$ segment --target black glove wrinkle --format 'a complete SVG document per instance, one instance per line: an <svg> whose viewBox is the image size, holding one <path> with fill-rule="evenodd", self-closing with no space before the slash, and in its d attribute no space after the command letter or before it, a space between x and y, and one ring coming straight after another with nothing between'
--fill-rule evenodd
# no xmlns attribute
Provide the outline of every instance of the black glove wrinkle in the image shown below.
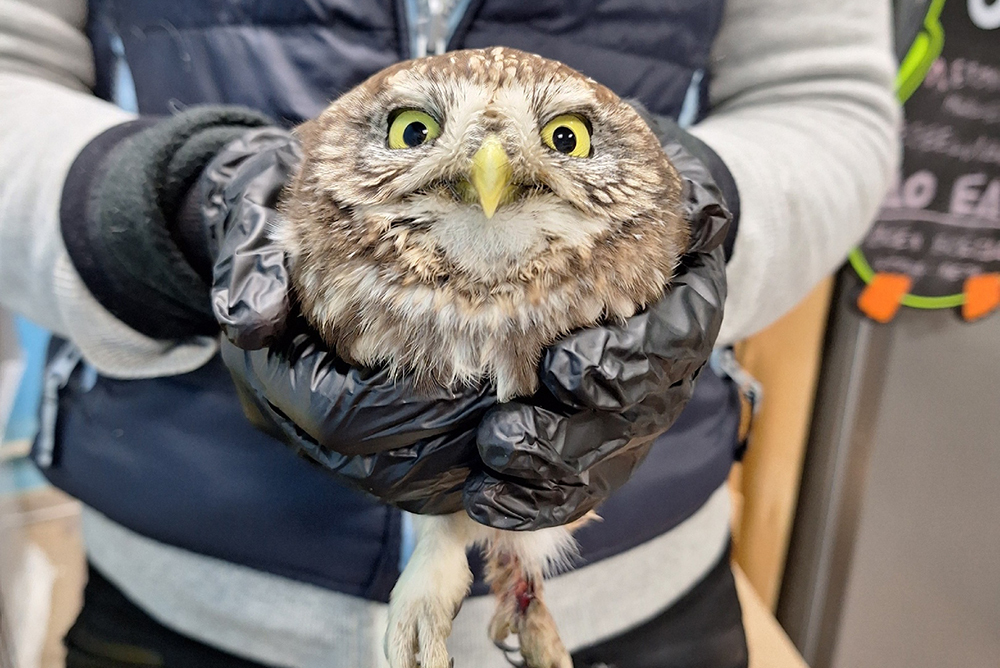
<svg viewBox="0 0 1000 668"><path fill-rule="evenodd" d="M722 242L726 263L731 259L739 225L741 208L739 193L734 177L719 155L709 146L694 135L681 128L672 118L652 115L638 100L627 100L659 137L664 149L672 160L676 157L681 159L680 163L674 163L679 170L693 180L689 185L700 187L708 186L716 190L711 198L717 199L724 215L728 212L728 216L731 220ZM703 177L702 172L708 173L708 180Z"/></svg>
<svg viewBox="0 0 1000 668"><path fill-rule="evenodd" d="M204 194L203 216L206 222L209 247L216 259L211 297L212 309L227 338L243 349L260 349L282 334L291 309L291 283L283 251L271 241L270 236L277 214L275 207L285 183L291 178L301 159L300 149L289 132L272 127L251 132L225 149L206 168L200 187Z"/></svg>

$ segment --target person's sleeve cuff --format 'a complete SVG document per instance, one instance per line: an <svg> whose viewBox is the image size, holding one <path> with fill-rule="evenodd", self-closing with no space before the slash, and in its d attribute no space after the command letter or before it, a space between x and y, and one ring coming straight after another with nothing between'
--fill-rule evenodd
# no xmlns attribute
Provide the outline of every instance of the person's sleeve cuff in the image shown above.
<svg viewBox="0 0 1000 668"><path fill-rule="evenodd" d="M174 339L213 334L217 329L209 304L206 272L211 273L203 229L190 214L190 191L204 167L221 148L251 128L269 124L269 119L254 111L230 107L202 107L165 119L146 117L111 128L92 140L75 159L64 185L60 208L60 223L67 251L81 279L101 305L117 318L143 335L157 339Z"/></svg>

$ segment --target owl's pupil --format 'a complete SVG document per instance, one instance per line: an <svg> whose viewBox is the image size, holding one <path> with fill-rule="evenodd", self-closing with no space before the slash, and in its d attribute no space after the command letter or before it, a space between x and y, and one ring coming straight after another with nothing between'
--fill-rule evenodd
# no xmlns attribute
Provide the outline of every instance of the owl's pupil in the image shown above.
<svg viewBox="0 0 1000 668"><path fill-rule="evenodd" d="M427 139L428 129L424 123L417 121L409 123L404 129L402 136L404 143L409 147L414 147L424 143Z"/></svg>
<svg viewBox="0 0 1000 668"><path fill-rule="evenodd" d="M553 145L556 150L565 154L569 154L576 148L577 140L576 136L572 130L564 126L560 126L553 131L552 139Z"/></svg>

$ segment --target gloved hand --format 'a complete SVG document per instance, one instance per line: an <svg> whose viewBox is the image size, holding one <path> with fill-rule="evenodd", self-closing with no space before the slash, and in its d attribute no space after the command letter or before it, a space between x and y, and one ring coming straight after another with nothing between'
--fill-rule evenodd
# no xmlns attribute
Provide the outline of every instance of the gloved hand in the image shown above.
<svg viewBox="0 0 1000 668"><path fill-rule="evenodd" d="M403 509L427 514L460 511L462 488L471 471L479 467L474 435L487 409L497 401L491 386L452 391L442 388L416 395L406 378L392 381L384 370L353 369L331 352L290 303L290 280L283 253L269 238L278 195L301 158L297 144L286 131L267 129L251 132L225 149L210 164L202 176L203 214L212 237L211 252L216 259L212 307L223 328L222 355L241 393L248 415L259 425L344 481Z"/></svg>
<svg viewBox="0 0 1000 668"><path fill-rule="evenodd" d="M658 132L666 153L685 180L685 200L692 241L668 293L660 301L621 325L604 325L578 331L546 349L540 367L541 390L532 398L495 406L480 426L476 442L486 469L476 472L465 486L464 505L469 515L481 523L502 529L525 530L565 524L583 516L625 483L649 451L655 437L670 428L690 398L698 372L709 358L721 324L726 293L724 245L731 216L707 164L713 164L718 180L727 181L727 200L736 204L735 186L716 155L667 119L658 124L647 116L647 122ZM685 145L702 154L703 163Z"/></svg>
<svg viewBox="0 0 1000 668"><path fill-rule="evenodd" d="M119 320L148 337L169 341L201 336L216 337L223 326L222 352L251 419L349 483L412 511L435 513L461 510L461 487L478 460L474 440L479 421L496 399L489 387L415 397L406 382L390 382L385 373L351 369L326 350L316 335L297 317L290 301L284 255L268 238L278 195L300 158L295 140L259 113L236 107L196 107L166 119L145 117L110 129L89 143L74 162L66 181L61 209L63 234L72 262L93 296ZM210 295L215 264L218 272Z"/></svg>

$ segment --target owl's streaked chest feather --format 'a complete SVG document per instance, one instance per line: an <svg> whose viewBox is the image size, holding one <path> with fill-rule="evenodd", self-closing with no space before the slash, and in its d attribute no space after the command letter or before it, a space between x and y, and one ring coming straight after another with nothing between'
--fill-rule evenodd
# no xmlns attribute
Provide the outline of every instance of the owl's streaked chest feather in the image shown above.
<svg viewBox="0 0 1000 668"><path fill-rule="evenodd" d="M543 348L570 331L607 318L624 319L662 294L687 243L687 231L679 212L680 180L642 119L607 90L567 68L518 51L497 50L454 53L387 71L337 101L317 120L301 130L305 162L283 203L284 223L277 236L294 259L295 288L305 314L345 359L365 365L388 365L393 371L411 373L427 383L471 383L487 376L496 382L501 401L533 392L537 385L537 364ZM485 137L493 137L504 153L506 194L492 216L470 195L473 165ZM394 109L415 107L435 113L442 127L433 144L395 151L386 149L386 126ZM592 154L570 158L544 146L539 129L551 118L570 111L592 123Z"/></svg>

